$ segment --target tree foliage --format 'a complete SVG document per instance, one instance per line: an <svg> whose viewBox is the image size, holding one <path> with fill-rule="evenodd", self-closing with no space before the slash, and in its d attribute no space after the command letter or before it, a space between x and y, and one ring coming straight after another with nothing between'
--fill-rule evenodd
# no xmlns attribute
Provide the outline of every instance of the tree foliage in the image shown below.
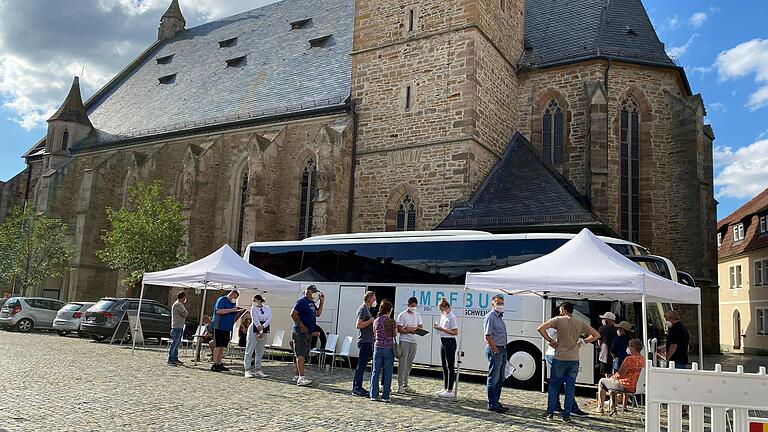
<svg viewBox="0 0 768 432"><path fill-rule="evenodd" d="M66 237L68 228L66 224L59 219L51 218L38 213L32 205L25 208L17 207L0 227L0 278L7 284L15 284L21 295L27 295L30 288L40 285L47 278L55 278L65 275L68 270L74 250Z"/></svg>
<svg viewBox="0 0 768 432"><path fill-rule="evenodd" d="M96 252L97 256L112 269L124 271L126 275L122 282L126 285L134 287L139 285L144 272L152 272L175 267L187 261L187 254L181 251L186 230L181 205L176 199L164 193L161 180L147 185L140 183L128 190L128 209L124 208L117 210L110 208L106 210L110 228L104 231L102 238L105 243L104 248Z"/></svg>

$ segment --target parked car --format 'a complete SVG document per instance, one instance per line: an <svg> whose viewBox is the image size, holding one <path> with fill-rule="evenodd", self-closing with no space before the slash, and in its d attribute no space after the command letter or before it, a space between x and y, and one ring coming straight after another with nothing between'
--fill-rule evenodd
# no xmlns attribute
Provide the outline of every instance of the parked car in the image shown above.
<svg viewBox="0 0 768 432"><path fill-rule="evenodd" d="M59 335L64 336L71 332L78 332L86 310L96 303L90 302L71 302L62 307L58 312L53 322L53 327Z"/></svg>
<svg viewBox="0 0 768 432"><path fill-rule="evenodd" d="M80 334L101 341L112 337L118 324L122 320L125 313L136 316L139 300L134 298L122 298L106 297L87 309L84 315L84 319L80 325ZM170 332L171 309L157 301L144 299L141 306L141 325L144 338L167 338ZM125 341L130 340L130 331L126 335Z"/></svg>
<svg viewBox="0 0 768 432"><path fill-rule="evenodd" d="M58 310L66 304L62 301L55 299L36 297L12 297L4 304L0 310L0 325L4 328L12 328L21 332L28 332L34 329L52 329L54 319Z"/></svg>

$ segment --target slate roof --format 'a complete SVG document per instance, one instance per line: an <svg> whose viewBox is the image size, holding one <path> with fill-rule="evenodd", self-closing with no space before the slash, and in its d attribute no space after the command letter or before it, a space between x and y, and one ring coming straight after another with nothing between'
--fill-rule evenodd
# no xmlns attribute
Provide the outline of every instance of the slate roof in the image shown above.
<svg viewBox="0 0 768 432"><path fill-rule="evenodd" d="M520 61L521 66L532 67L543 67L600 57L666 67L676 67L674 62L669 58L652 25L641 0L525 0L525 35L526 49Z"/></svg>
<svg viewBox="0 0 768 432"><path fill-rule="evenodd" d="M566 180L559 174L549 169L538 157L524 136L516 131L502 157L467 203L457 205L436 229L479 229L498 232L512 232L516 230L530 230L540 226L550 230L559 225L569 230L587 226L602 226L597 217L584 207L575 191L570 188Z"/></svg>
<svg viewBox="0 0 768 432"><path fill-rule="evenodd" d="M79 84L79 77L74 77L72 85L67 96L59 109L47 121L65 121L79 123L85 125L91 125L83 105Z"/></svg>
<svg viewBox="0 0 768 432"><path fill-rule="evenodd" d="M759 216L768 216L768 187L766 189L728 216L721 220L718 224L717 232L721 234L722 241L718 249L718 258L724 258L763 248L768 248L768 233L759 234ZM739 223L744 223L744 227L745 231L743 240L736 242L733 239L733 227Z"/></svg>

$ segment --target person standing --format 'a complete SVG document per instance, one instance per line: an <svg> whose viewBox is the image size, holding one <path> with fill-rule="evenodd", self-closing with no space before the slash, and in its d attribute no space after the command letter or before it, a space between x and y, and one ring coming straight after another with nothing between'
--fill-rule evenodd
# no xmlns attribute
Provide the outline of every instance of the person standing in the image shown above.
<svg viewBox="0 0 768 432"><path fill-rule="evenodd" d="M615 326L617 335L613 340L610 351L613 362L612 366L614 374L618 370L627 355L627 352L629 340L629 336L631 329L631 325L627 321L623 321Z"/></svg>
<svg viewBox="0 0 768 432"><path fill-rule="evenodd" d="M372 291L367 291L364 296L363 302L357 310L356 328L358 329L358 336L357 345L359 349L358 359L353 381L353 387L352 391L353 395L363 397L369 397L369 391L363 388L363 384L364 372L373 352L374 335L373 328L374 319L370 312L371 308L376 307L376 294Z"/></svg>
<svg viewBox="0 0 768 432"><path fill-rule="evenodd" d="M415 332L419 329L423 329L423 322L420 314L416 311L418 304L416 297L409 297L407 305L407 309L399 314L397 318L397 329L399 334L400 346L403 351L398 363L398 373L397 377L398 383L397 393L400 394L413 391L409 388L409 377L417 349L417 341Z"/></svg>
<svg viewBox="0 0 768 432"><path fill-rule="evenodd" d="M491 303L493 310L486 314L483 324L484 335L487 346L485 349L486 356L489 364L489 370L487 380L488 410L503 414L509 410L500 403L501 392L505 379L507 334L506 326L503 320L504 304L504 297L501 295L494 295Z"/></svg>
<svg viewBox="0 0 768 432"><path fill-rule="evenodd" d="M239 294L236 290L232 290L225 296L219 297L215 303L214 308L214 315L212 323L214 331L214 346L211 370L216 372L229 371L229 369L224 366L222 361L224 348L227 347L231 339L231 334L234 329L235 320L238 310L236 303Z"/></svg>
<svg viewBox="0 0 768 432"><path fill-rule="evenodd" d="M248 329L246 346L244 358L245 378L252 378L256 377L263 378L269 376L262 371L261 367L265 346L266 336L270 331L270 327L272 316L271 308L264 303L264 298L260 295L253 296L253 304L250 312L252 324Z"/></svg>
<svg viewBox="0 0 768 432"><path fill-rule="evenodd" d="M456 374L455 370L457 343L456 340L459 330L457 319L455 315L451 310L451 306L444 297L438 305L441 314L439 322L432 326L440 337L441 345L441 360L443 372L444 387L443 391L436 393L440 397L450 398L455 396L454 387L456 379Z"/></svg>
<svg viewBox="0 0 768 432"><path fill-rule="evenodd" d="M673 309L664 313L667 323L668 331L666 340L665 349L663 356L668 362L673 361L676 369L689 369L689 363L688 353L689 345L689 333L686 327L682 324L679 313Z"/></svg>
<svg viewBox="0 0 768 432"><path fill-rule="evenodd" d="M184 326L188 312L185 306L187 299L185 291L182 291L177 294L177 299L173 304L171 310L171 334L170 332L171 342L169 347L167 364L170 366L184 365L178 358L178 348L182 338Z"/></svg>
<svg viewBox="0 0 768 432"><path fill-rule="evenodd" d="M393 307L392 303L387 300L383 300L379 309L378 315L373 324L375 341L374 348L372 372L370 384L370 397L371 401L376 401L389 402L390 398L391 386L394 363L394 342L397 335L397 325L395 320L390 317ZM379 399L379 380L382 384L382 390L381 399Z"/></svg>
<svg viewBox="0 0 768 432"><path fill-rule="evenodd" d="M570 422L575 399L575 384L579 368L579 339L582 334L590 335L583 342L590 343L599 339L600 334L587 323L574 318L573 314L574 306L571 302L564 302L559 306L560 316L555 317L540 325L537 329L543 338L556 350L552 364L548 393L548 405L544 417L551 420L557 407L561 385L565 383L566 391L562 416L564 422ZM546 331L551 328L557 330L557 340L553 339Z"/></svg>
<svg viewBox="0 0 768 432"><path fill-rule="evenodd" d="M311 347L311 339L316 327L316 320L322 313L325 299L324 294L319 291L315 285L310 285L306 288L305 295L296 302L290 316L294 322L292 336L293 346L295 357L296 375L294 378L297 385L302 386L311 384L311 380L305 378L304 374L305 370L305 359L309 354ZM319 306L315 304L319 299Z"/></svg>
<svg viewBox="0 0 768 432"><path fill-rule="evenodd" d="M599 371L606 377L610 377L613 373L613 366L610 351L613 340L617 333L616 331L615 324L616 316L611 312L607 312L599 316L602 320L602 325L598 330L601 336L598 342L598 345L600 349L599 358Z"/></svg>
<svg viewBox="0 0 768 432"><path fill-rule="evenodd" d="M551 371L553 363L555 354L555 348L548 344L545 354L545 360ZM573 406L571 412L574 415L581 417L587 417L589 414L579 408L576 400L574 398ZM549 328L546 332L553 340L557 341L557 331L553 328ZM558 395L557 405L554 411L556 413L562 413L563 411L561 403ZM583 343L583 339L579 339L578 344L580 348Z"/></svg>

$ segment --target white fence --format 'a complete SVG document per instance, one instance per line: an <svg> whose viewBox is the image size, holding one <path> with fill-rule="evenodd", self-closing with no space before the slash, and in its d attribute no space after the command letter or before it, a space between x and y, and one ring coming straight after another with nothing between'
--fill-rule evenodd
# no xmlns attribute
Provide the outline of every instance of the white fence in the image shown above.
<svg viewBox="0 0 768 432"><path fill-rule="evenodd" d="M757 374L743 373L743 366L738 366L736 372L723 372L720 364L716 365L714 371L698 371L698 364L693 362L691 370L681 369L674 369L674 363L670 363L668 368L655 368L649 360L647 364L646 411L646 432L657 432L662 430L662 405L666 406L666 432L683 432L683 405L689 407L687 431L696 432L704 432L708 413L709 421L706 429L715 432L745 432L749 430L748 419L750 410L768 410L768 376L763 366Z"/></svg>

